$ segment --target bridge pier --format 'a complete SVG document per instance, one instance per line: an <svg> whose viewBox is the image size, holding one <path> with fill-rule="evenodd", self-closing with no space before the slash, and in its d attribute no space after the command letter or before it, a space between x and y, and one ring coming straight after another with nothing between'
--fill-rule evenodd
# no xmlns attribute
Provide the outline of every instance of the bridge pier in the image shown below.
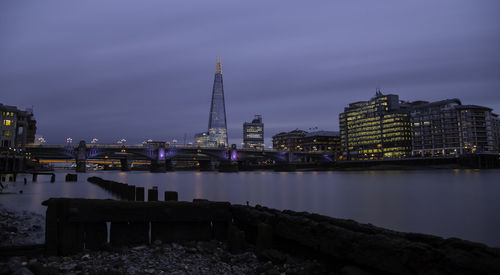
<svg viewBox="0 0 500 275"><path fill-rule="evenodd" d="M220 162L219 165L218 171L221 172L237 172L239 171L238 167L238 163L232 161L226 160Z"/></svg>
<svg viewBox="0 0 500 275"><path fill-rule="evenodd" d="M288 162L284 162L286 163L276 163L276 166L274 167L274 171L279 172L295 172L296 170L296 164Z"/></svg>
<svg viewBox="0 0 500 275"><path fill-rule="evenodd" d="M165 170L168 171L174 171L175 169L175 168L174 164L172 160L169 159L165 161Z"/></svg>
<svg viewBox="0 0 500 275"><path fill-rule="evenodd" d="M128 158L122 158L121 160L120 158L121 171L130 171L130 167Z"/></svg>
<svg viewBox="0 0 500 275"><path fill-rule="evenodd" d="M151 172L158 173L162 173L166 172L166 161L164 160L151 160L150 171Z"/></svg>
<svg viewBox="0 0 500 275"><path fill-rule="evenodd" d="M77 149L75 158L76 160L76 172L78 172L85 173L86 171L87 150L86 146L86 142L83 140L79 142L79 145Z"/></svg>
<svg viewBox="0 0 500 275"><path fill-rule="evenodd" d="M86 160L77 160L76 163L76 172L81 173L85 173L86 171Z"/></svg>
<svg viewBox="0 0 500 275"><path fill-rule="evenodd" d="M213 162L210 160L200 160L198 161L199 165L200 171L214 171L215 169Z"/></svg>

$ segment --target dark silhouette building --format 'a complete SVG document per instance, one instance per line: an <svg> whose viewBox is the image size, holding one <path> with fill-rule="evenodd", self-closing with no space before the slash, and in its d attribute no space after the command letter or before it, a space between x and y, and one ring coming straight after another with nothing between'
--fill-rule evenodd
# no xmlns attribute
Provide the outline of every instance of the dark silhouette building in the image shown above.
<svg viewBox="0 0 500 275"><path fill-rule="evenodd" d="M23 111L14 106L9 106L0 104L0 147L23 147L27 144L34 143L36 131L36 121L34 118L33 111L30 109Z"/></svg>
<svg viewBox="0 0 500 275"><path fill-rule="evenodd" d="M211 105L209 119L208 129L209 141L208 146L215 147L228 147L227 127L224 94L222 72L222 67L220 58L217 58L214 82L213 87Z"/></svg>

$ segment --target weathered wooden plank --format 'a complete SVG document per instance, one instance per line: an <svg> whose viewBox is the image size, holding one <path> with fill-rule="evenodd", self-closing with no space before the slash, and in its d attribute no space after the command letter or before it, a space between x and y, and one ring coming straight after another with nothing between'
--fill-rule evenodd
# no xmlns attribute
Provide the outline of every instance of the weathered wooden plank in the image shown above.
<svg viewBox="0 0 500 275"><path fill-rule="evenodd" d="M126 245L149 244L149 222L112 222L110 230L110 241L112 245Z"/></svg>
<svg viewBox="0 0 500 275"><path fill-rule="evenodd" d="M208 240L212 238L212 229L209 221L203 222L152 222L151 226L151 237L152 241L156 240L160 240L166 242L171 242L189 240Z"/></svg>
<svg viewBox="0 0 500 275"><path fill-rule="evenodd" d="M207 202L201 203L179 202L137 202L106 200L72 199L51 199L43 204L67 201L65 217L68 221L75 222L101 222L110 221L121 222L134 221L138 222L145 221L227 221L231 219L231 214L229 210L230 203L224 202Z"/></svg>
<svg viewBox="0 0 500 275"><path fill-rule="evenodd" d="M86 223L84 224L85 236L85 248L88 249L96 249L94 250L100 249L104 246L107 241L107 226L105 222L93 222L91 223Z"/></svg>

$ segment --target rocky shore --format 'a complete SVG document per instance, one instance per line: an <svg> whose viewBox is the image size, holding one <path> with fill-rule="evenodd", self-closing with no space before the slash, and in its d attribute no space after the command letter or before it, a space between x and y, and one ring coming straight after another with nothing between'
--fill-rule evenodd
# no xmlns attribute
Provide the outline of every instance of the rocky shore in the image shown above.
<svg viewBox="0 0 500 275"><path fill-rule="evenodd" d="M24 211L20 213L9 210L0 204L0 246L15 246L33 244L43 244L45 236L45 218L41 215Z"/></svg>
<svg viewBox="0 0 500 275"><path fill-rule="evenodd" d="M101 251L86 251L71 256L59 257L41 255L36 257L12 257L0 263L0 275L7 274L329 274L328 267L314 260L295 257L275 250L262 251L258 253L251 247L239 253L229 253L224 242L217 241L176 243L166 244L156 241L153 245L115 248L109 247Z"/></svg>
<svg viewBox="0 0 500 275"><path fill-rule="evenodd" d="M62 257L48 256L42 254L29 256L23 255L0 258L0 275L9 274L329 274L329 267L315 260L291 255L272 249L257 252L254 247L250 245L245 249L236 253L230 253L226 242L216 241L193 241L181 243L163 243L157 240L151 245L145 245L130 247L114 247L108 246L100 251L92 251L88 250L74 255ZM11 211L0 205L0 248L38 244L43 244L45 231L45 219L42 215L26 212L17 212Z"/></svg>

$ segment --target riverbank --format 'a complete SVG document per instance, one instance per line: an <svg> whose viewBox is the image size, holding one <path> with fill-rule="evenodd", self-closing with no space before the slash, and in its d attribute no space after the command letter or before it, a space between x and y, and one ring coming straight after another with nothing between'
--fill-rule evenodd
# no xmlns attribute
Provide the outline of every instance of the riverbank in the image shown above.
<svg viewBox="0 0 500 275"><path fill-rule="evenodd" d="M228 247L227 242L217 241L192 241L172 243L163 243L158 240L149 245L112 247L108 245L97 251L85 250L77 254L64 256L48 256L43 253L44 249L33 250L31 244L43 244L45 240L45 218L41 215L24 211L20 213L9 210L0 204L0 275L18 272L41 274L284 274L328 274L331 268L317 260L294 256L272 249L257 252L254 246L249 245L242 250L232 253ZM30 249L29 256L23 253L23 248ZM356 270L353 266L347 266L345 270Z"/></svg>

